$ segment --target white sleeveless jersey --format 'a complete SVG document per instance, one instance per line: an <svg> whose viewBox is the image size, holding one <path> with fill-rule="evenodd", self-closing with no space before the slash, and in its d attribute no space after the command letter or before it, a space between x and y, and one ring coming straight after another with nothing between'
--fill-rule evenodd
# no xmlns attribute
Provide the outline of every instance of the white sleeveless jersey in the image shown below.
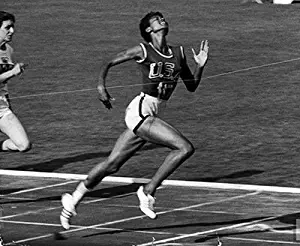
<svg viewBox="0 0 300 246"><path fill-rule="evenodd" d="M1 50L0 48L0 74L1 74L10 70L14 67L14 64L12 60L12 56L13 50L11 46L7 44L6 43L6 48L5 50ZM5 81L1 83L0 84L0 96L7 95L8 93L8 87L6 82Z"/></svg>

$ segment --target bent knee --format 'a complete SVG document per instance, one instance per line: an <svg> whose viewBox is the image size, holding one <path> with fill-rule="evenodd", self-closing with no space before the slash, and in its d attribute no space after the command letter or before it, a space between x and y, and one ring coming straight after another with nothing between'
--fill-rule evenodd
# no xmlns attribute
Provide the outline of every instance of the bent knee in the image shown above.
<svg viewBox="0 0 300 246"><path fill-rule="evenodd" d="M184 156L189 157L193 155L195 151L195 149L193 145L189 142L185 143L181 148L181 150Z"/></svg>

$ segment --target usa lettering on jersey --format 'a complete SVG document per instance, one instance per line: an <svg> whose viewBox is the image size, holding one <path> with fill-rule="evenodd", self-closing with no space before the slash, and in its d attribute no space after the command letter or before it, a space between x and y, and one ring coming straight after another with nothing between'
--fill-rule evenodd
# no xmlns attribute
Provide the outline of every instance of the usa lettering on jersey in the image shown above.
<svg viewBox="0 0 300 246"><path fill-rule="evenodd" d="M149 76L147 76L151 79L158 78L164 78L173 80L174 79L173 76L175 65L174 63L166 62L160 62L156 63L151 63L150 66Z"/></svg>

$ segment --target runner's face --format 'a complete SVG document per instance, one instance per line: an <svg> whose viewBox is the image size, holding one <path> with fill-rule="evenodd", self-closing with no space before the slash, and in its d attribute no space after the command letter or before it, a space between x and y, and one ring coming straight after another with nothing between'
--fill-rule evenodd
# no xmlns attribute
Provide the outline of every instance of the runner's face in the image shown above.
<svg viewBox="0 0 300 246"><path fill-rule="evenodd" d="M168 24L164 18L160 16L156 16L152 17L149 21L150 26L153 32L155 32L159 31L163 29L168 29Z"/></svg>
<svg viewBox="0 0 300 246"><path fill-rule="evenodd" d="M14 33L14 22L13 22L10 20L5 20L7 21L3 21L1 26L0 29L0 41L1 43L6 42L10 42Z"/></svg>

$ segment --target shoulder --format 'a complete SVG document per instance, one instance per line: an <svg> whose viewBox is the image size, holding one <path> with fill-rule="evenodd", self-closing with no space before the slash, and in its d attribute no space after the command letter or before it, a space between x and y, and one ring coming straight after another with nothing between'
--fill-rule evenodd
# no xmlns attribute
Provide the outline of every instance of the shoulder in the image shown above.
<svg viewBox="0 0 300 246"><path fill-rule="evenodd" d="M147 52L148 48L148 47L150 47L150 45L146 43L140 43L138 47L139 47L140 53L139 59L136 60L137 63L142 63L147 58L148 50Z"/></svg>
<svg viewBox="0 0 300 246"><path fill-rule="evenodd" d="M141 46L140 45L136 45L136 46L129 48L122 52L121 53L127 54L133 56L133 57L137 56L143 52L141 51L143 51Z"/></svg>
<svg viewBox="0 0 300 246"><path fill-rule="evenodd" d="M140 59L141 55L142 57L143 52L142 48L138 45L127 49L120 52L116 55L115 59L119 60L120 59L126 60L135 59L135 60Z"/></svg>

